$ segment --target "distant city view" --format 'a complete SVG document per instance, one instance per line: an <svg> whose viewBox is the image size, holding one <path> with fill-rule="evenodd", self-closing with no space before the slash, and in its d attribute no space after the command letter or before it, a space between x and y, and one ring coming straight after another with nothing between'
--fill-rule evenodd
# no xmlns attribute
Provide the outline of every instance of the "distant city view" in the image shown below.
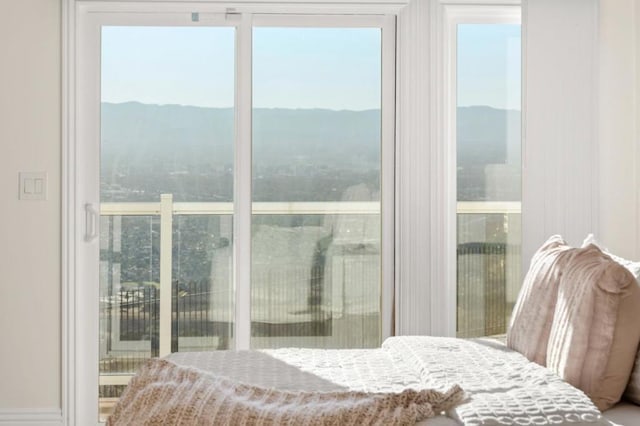
<svg viewBox="0 0 640 426"><path fill-rule="evenodd" d="M101 196L103 202L130 201L157 201L162 193L174 193L174 201L233 201L233 159L234 113L233 108L208 108L168 105L148 105L132 102L120 104L102 103L102 129ZM372 194L379 192L380 170L380 110L340 111L314 109L254 109L253 173L254 201L340 201L347 188L364 183ZM458 201L519 201L520 195L520 111L502 110L484 106L459 107L457 128L458 144ZM353 201L372 201L369 196Z"/></svg>

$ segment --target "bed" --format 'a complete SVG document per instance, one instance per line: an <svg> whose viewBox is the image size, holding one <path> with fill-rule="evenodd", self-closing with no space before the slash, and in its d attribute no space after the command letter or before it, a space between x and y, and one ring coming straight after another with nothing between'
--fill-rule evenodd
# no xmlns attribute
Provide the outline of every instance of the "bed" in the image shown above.
<svg viewBox="0 0 640 426"><path fill-rule="evenodd" d="M449 413L418 423L429 426L512 424L627 425L640 424L640 407L624 403L603 416L584 393L568 384L547 369L529 361L520 354L493 340L485 339L463 339L414 336L388 338L379 349L343 350L298 349L293 348L256 351L232 351L181 353L172 354L166 358L177 365L193 367L241 382L259 386L295 391L301 390L326 392L340 390L355 390L369 392L398 392L407 388L432 388L445 390L453 384L459 384L467 394L468 399Z"/></svg>
<svg viewBox="0 0 640 426"><path fill-rule="evenodd" d="M211 396L214 403L268 390L267 406L275 409L277 418L283 405L304 412L306 405L290 403L289 395L304 395L322 399L326 395L392 396L395 405L391 409L401 411L409 405L397 395L427 395L421 401L420 425L435 426L471 425L640 425L640 406L624 402L613 406L626 389L625 395L640 405L640 367L638 315L640 311L640 288L634 275L592 243L580 248L571 248L558 236L552 236L535 254L512 316L506 344L491 339L466 339L420 336L390 337L378 349L321 349L289 348L268 350L174 353L162 360L151 360L155 365L133 379L109 420L109 425L181 424L183 414L192 416L191 424L237 424L216 415L228 408L214 408L213 416L193 417L212 406L203 406L202 401ZM177 383L185 377L192 377L214 387L204 387L198 394L187 380L186 386L165 389L167 383ZM248 403L258 418L263 418L263 405L255 412L255 398ZM199 406L185 403L187 393ZM141 401L153 401L154 405L134 405ZM154 417L153 423L140 421L146 416ZM160 392L161 397L149 398L150 392ZM176 421L165 421L169 412ZM173 410L170 400L179 407Z"/></svg>
<svg viewBox="0 0 640 426"><path fill-rule="evenodd" d="M376 393L385 392L399 392L408 388L445 390L458 383L466 393L465 401L449 412L417 423L424 426L485 425L640 425L640 406L622 402L602 415L584 393L565 382L548 369L528 360L502 343L491 339L464 339L418 336L388 338L379 349L335 350L291 348L268 350L173 353L165 359L180 367L194 369L259 387L293 391L329 392L350 390Z"/></svg>

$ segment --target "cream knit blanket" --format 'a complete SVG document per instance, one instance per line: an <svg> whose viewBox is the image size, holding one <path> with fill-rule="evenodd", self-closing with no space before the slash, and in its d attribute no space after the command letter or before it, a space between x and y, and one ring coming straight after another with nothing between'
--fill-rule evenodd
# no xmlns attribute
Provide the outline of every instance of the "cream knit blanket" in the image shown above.
<svg viewBox="0 0 640 426"><path fill-rule="evenodd" d="M348 391L332 392L295 392L264 388L243 384L193 368L180 366L163 359L150 359L140 370L127 387L107 422L107 426L134 425L357 425L410 425L453 408L462 402L464 394L460 387L454 386L445 393L432 390L406 390L400 393L369 393Z"/></svg>

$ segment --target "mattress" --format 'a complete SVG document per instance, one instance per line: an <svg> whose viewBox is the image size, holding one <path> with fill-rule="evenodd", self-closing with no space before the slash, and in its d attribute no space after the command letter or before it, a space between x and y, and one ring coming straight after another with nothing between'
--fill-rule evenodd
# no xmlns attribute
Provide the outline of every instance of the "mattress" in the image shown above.
<svg viewBox="0 0 640 426"><path fill-rule="evenodd" d="M370 392L398 392L406 388L421 389L432 388L444 391L454 384L459 384L469 396L465 402L447 414L420 423L427 426L524 424L547 425L613 425L597 409L586 395L565 382L547 369L529 361L520 354L497 342L480 339L421 337L394 337L386 340L380 349L340 350L308 349L292 348L255 351L221 351L171 354L168 359L177 364L191 366L249 384L286 390L328 391L351 390Z"/></svg>

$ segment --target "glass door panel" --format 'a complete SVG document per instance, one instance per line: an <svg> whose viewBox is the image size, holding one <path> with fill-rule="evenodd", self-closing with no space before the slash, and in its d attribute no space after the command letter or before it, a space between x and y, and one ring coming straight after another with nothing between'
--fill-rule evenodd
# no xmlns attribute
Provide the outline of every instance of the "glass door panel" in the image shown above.
<svg viewBox="0 0 640 426"><path fill-rule="evenodd" d="M232 348L234 307L232 278L235 63L235 27L103 26L101 34L101 144L100 197L101 201L100 268L100 392L103 414L108 413L109 401L118 396L137 366L147 358L184 350L211 350Z"/></svg>
<svg viewBox="0 0 640 426"><path fill-rule="evenodd" d="M373 347L380 344L381 279L381 30L377 28L258 27L253 29L253 158L251 300L251 347L305 346L330 348Z"/></svg>
<svg viewBox="0 0 640 426"><path fill-rule="evenodd" d="M457 111L456 118L457 180L457 336L465 337L505 334L509 317L521 284L521 222L520 213L521 191L521 35L520 24L459 24L457 28Z"/></svg>

